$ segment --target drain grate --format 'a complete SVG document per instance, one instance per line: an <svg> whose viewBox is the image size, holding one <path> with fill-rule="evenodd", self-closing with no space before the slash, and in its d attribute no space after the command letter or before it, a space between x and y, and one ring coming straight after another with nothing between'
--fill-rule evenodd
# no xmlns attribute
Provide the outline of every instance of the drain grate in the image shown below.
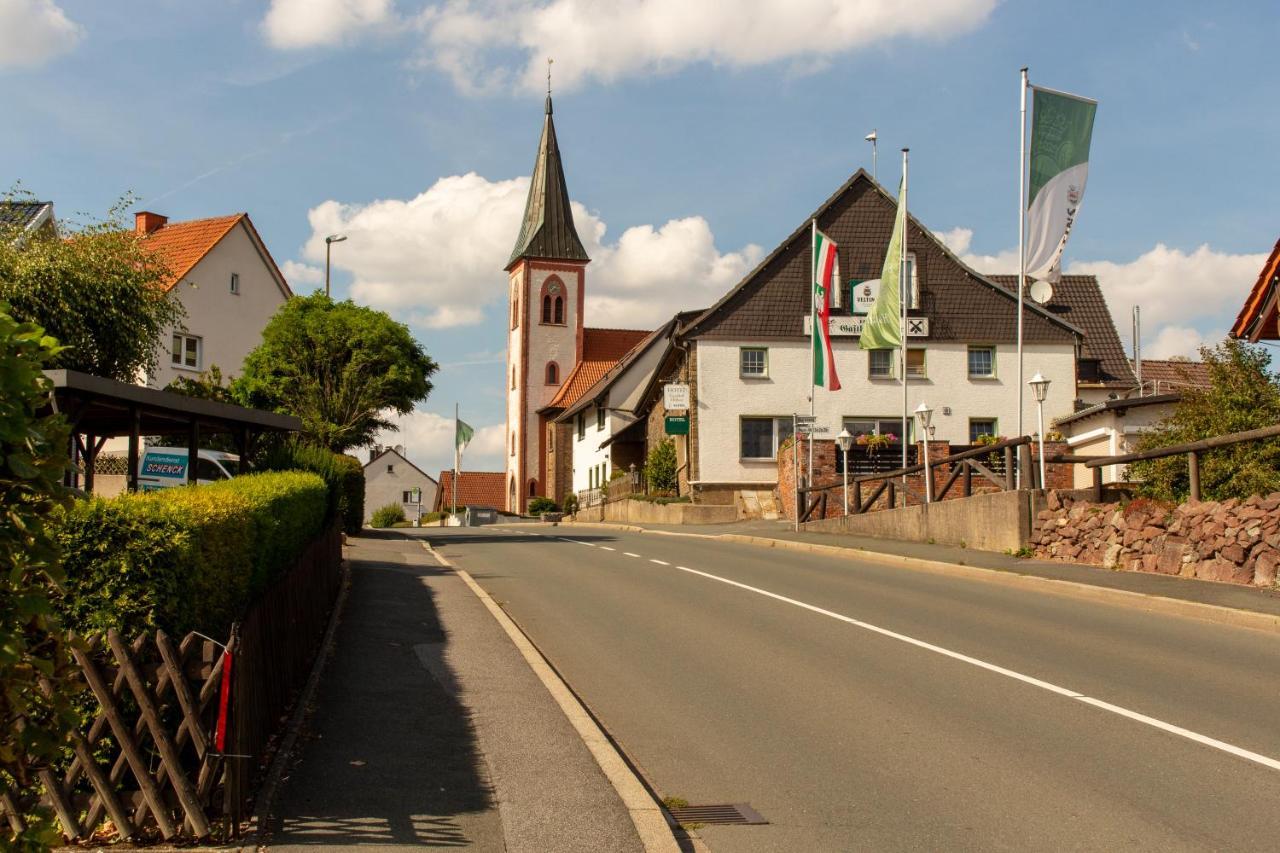
<svg viewBox="0 0 1280 853"><path fill-rule="evenodd" d="M674 819L681 824L749 825L761 825L768 824L767 820L749 805L744 803L731 804L693 805L668 809Z"/></svg>

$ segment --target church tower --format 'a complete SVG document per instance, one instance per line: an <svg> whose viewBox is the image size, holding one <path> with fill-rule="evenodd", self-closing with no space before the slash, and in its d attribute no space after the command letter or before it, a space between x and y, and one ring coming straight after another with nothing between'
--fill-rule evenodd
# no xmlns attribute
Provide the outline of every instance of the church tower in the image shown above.
<svg viewBox="0 0 1280 853"><path fill-rule="evenodd" d="M551 402L564 380L583 357L583 303L588 257L575 228L554 125L550 91L545 102L545 118L520 231L506 269L509 279L509 335L507 369L508 394L507 415L507 511L523 512L530 497L546 495L548 445L550 425L537 413Z"/></svg>

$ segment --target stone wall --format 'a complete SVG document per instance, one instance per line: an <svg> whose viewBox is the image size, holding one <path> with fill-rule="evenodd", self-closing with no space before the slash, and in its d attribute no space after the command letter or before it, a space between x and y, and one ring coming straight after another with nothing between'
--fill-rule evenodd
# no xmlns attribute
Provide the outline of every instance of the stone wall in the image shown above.
<svg viewBox="0 0 1280 853"><path fill-rule="evenodd" d="M1074 495L1053 492L1048 497L1047 508L1037 515L1033 539L1038 557L1099 565L1114 569L1151 572L1265 587L1276 585L1280 554L1280 493L1239 500L1196 502L1172 506L1140 498L1123 505L1094 503Z"/></svg>

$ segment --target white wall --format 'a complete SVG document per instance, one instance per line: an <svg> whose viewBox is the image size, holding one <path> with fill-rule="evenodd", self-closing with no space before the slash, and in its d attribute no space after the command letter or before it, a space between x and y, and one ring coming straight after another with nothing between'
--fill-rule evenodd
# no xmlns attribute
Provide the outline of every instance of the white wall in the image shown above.
<svg viewBox="0 0 1280 853"><path fill-rule="evenodd" d="M162 337L162 353L157 373L147 383L152 387L163 388L180 375L192 378L216 364L225 379L240 375L245 357L260 344L265 326L287 298L271 271L270 262L261 255L242 220L175 287L173 291L186 310L185 328L191 334L201 337L203 349L200 367L195 370L173 365L170 356L171 330ZM239 295L229 291L232 272L239 273Z"/></svg>
<svg viewBox="0 0 1280 853"><path fill-rule="evenodd" d="M810 354L808 340L767 342L769 378L741 378L739 371L739 347L763 345L761 341L727 341L697 340L699 482L713 483L776 482L776 461L741 461L739 418L752 415L783 416L809 412ZM1012 345L996 346L996 378L969 379L966 344L915 340L910 346L925 346L927 379L910 379L908 409L913 411L923 400L933 409L934 440L967 445L970 418L996 417L1000 434L1009 437L1017 435L1016 348ZM817 423L828 428L827 439L838 435L845 417L902 417L902 386L897 379L868 379L868 353L858 348L857 338L835 338L833 344L842 389L837 393L815 388ZM1024 349L1024 380L1039 370L1051 383L1043 412L1047 428L1053 418L1070 414L1076 394L1074 346L1064 345L1027 345ZM1029 435L1037 430L1035 398L1028 387L1024 392L1024 432Z"/></svg>
<svg viewBox="0 0 1280 853"><path fill-rule="evenodd" d="M607 483L612 472L610 464L611 451L610 447L600 448L600 444L610 437L613 431L626 425L623 421L611 412L607 412L604 428L597 428L597 408L592 406L584 411L585 422L585 435L580 440L577 436L576 420L573 424L573 491L578 492L591 488L591 469L604 463L602 483Z"/></svg>
<svg viewBox="0 0 1280 853"><path fill-rule="evenodd" d="M417 511L417 505L402 502L403 493L419 487L422 491L421 498L424 513L430 512L435 502L438 484L434 479L426 475L394 453L384 453L365 467L365 496L364 519L367 523L375 510L387 504L394 503L402 506L408 519L413 520ZM390 464L392 471L386 470Z"/></svg>

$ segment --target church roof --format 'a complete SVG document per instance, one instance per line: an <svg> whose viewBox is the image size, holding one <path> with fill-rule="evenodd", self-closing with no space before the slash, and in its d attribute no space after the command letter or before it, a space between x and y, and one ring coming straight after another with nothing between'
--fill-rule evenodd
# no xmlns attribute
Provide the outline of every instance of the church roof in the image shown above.
<svg viewBox="0 0 1280 853"><path fill-rule="evenodd" d="M563 409L573 405L587 391L591 388L631 350L653 332L644 330L585 328L582 359L569 374L555 396L543 410L554 409Z"/></svg>
<svg viewBox="0 0 1280 853"><path fill-rule="evenodd" d="M551 96L547 95L544 125L519 235L507 266L522 258L532 258L585 261L589 259L575 228L553 120Z"/></svg>

